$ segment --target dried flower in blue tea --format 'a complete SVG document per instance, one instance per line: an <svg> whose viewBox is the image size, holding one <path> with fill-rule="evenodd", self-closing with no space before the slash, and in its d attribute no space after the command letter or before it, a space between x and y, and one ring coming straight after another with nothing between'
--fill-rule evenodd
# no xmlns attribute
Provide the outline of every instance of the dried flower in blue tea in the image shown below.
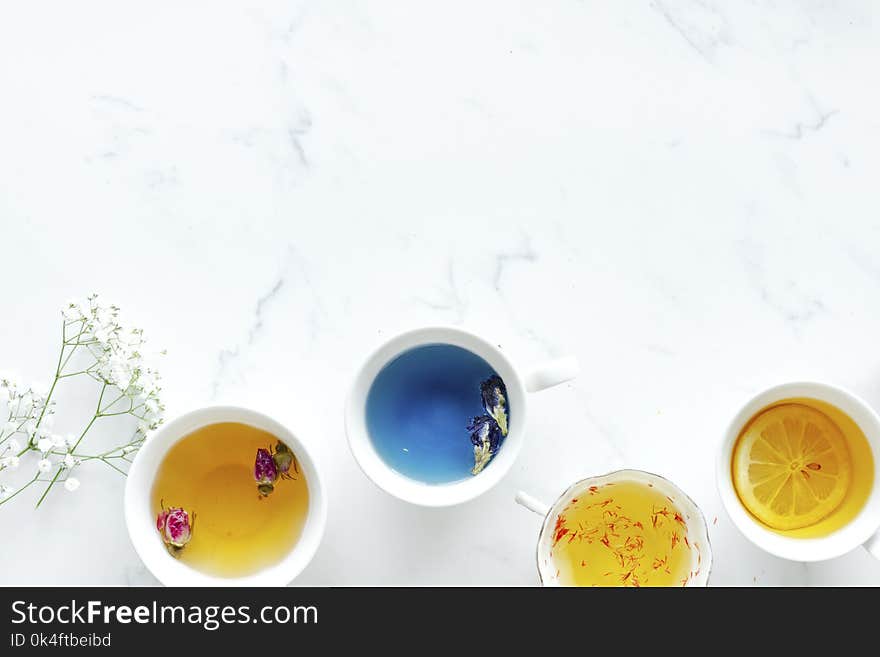
<svg viewBox="0 0 880 657"><path fill-rule="evenodd" d="M482 403L487 415L474 417L467 428L471 435L471 439L474 449L474 466L471 472L475 476L482 471L496 453L508 431L507 391L502 379L496 374L481 383L480 388Z"/></svg>
<svg viewBox="0 0 880 657"><path fill-rule="evenodd" d="M500 429L502 436L507 436L508 429L507 390L502 380L498 375L494 375L481 383L481 394L483 406L487 414L493 418Z"/></svg>
<svg viewBox="0 0 880 657"><path fill-rule="evenodd" d="M494 418L484 415L473 418L467 428L471 435L474 453L474 466L471 472L475 475L479 474L489 462L497 451L503 438L500 428Z"/></svg>
<svg viewBox="0 0 880 657"><path fill-rule="evenodd" d="M298 468L295 457L290 449L280 440L273 449L261 448L257 450L254 468L254 476L259 493L265 498L274 491L274 487L279 478L292 479L291 468L298 474Z"/></svg>

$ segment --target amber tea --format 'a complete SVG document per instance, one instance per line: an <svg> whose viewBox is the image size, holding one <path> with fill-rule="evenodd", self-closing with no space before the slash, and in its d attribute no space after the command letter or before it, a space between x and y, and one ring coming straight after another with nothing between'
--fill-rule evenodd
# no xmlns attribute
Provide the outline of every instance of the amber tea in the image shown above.
<svg viewBox="0 0 880 657"><path fill-rule="evenodd" d="M283 559L296 545L306 520L309 506L308 482L293 453L272 434L248 425L237 423L219 423L203 427L182 438L167 453L156 474L151 493L152 509L157 521L157 528L171 555L195 569L219 577L239 577L252 574Z"/></svg>

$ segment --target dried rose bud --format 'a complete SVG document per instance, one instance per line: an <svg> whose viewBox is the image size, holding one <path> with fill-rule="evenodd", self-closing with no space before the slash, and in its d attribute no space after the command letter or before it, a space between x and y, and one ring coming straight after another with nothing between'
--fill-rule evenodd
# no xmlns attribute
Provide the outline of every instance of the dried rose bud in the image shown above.
<svg viewBox="0 0 880 657"><path fill-rule="evenodd" d="M164 541L164 535L166 522L169 512L170 511L163 508L160 512L157 517L157 529L162 536Z"/></svg>
<svg viewBox="0 0 880 657"><path fill-rule="evenodd" d="M160 533L165 544L170 548L181 549L192 539L192 525L189 513L182 508L170 507L172 508L162 510L157 517L157 529Z"/></svg>
<svg viewBox="0 0 880 657"><path fill-rule="evenodd" d="M273 455L273 460L279 475L283 475L289 472L293 459L293 454L289 448L284 443L279 441L275 448L275 452Z"/></svg>
<svg viewBox="0 0 880 657"><path fill-rule="evenodd" d="M274 484L278 477L278 473L276 465L270 453L267 449L257 449L254 468L254 476L255 480L258 485L258 489L263 496L269 495L273 490Z"/></svg>

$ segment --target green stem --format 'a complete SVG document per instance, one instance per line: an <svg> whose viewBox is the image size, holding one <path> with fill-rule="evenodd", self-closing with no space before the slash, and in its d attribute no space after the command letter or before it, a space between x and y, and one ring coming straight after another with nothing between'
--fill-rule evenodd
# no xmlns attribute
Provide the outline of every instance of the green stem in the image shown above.
<svg viewBox="0 0 880 657"><path fill-rule="evenodd" d="M87 370L83 370L75 372L63 374L58 377L60 379L67 378L84 374L90 373L90 369L85 369Z"/></svg>
<svg viewBox="0 0 880 657"><path fill-rule="evenodd" d="M39 417L34 428L38 429L42 421L49 406L55 388L59 380L66 343L66 324L62 325L62 343L56 367L56 371L54 379L46 398ZM36 475L29 483L22 487L14 494L5 500L4 502L14 497L23 489L28 487L37 481L38 475ZM44 492L37 504L37 508L45 497L51 487L51 483ZM21 451L17 456L21 456L33 447L29 444L26 448ZM60 469L53 480L54 482L60 474Z"/></svg>
<svg viewBox="0 0 880 657"><path fill-rule="evenodd" d="M25 425L27 421L26 419L21 421L19 425L10 433L0 439L0 445L5 443L17 433L19 433L24 425ZM12 421L12 417L11 415L9 421Z"/></svg>
<svg viewBox="0 0 880 657"><path fill-rule="evenodd" d="M73 452L79 445L83 439L85 435L100 415L96 413L86 426L80 436L72 447L70 451ZM101 395L103 396L103 393L106 388L106 383L102 389Z"/></svg>
<svg viewBox="0 0 880 657"><path fill-rule="evenodd" d="M67 365L70 361L78 346L74 344L72 348L65 359L58 369L58 374L65 369ZM62 346L62 353L67 344Z"/></svg>
<svg viewBox="0 0 880 657"><path fill-rule="evenodd" d="M124 476L127 476L127 473L123 470L116 466L108 460L105 458L101 458L101 461Z"/></svg>
<svg viewBox="0 0 880 657"><path fill-rule="evenodd" d="M139 419L144 420L144 417L134 414L133 411L136 410L136 407L130 406L130 408L123 411L120 411L108 413L104 412L100 414L103 417L112 417L122 415L132 415Z"/></svg>
<svg viewBox="0 0 880 657"><path fill-rule="evenodd" d="M111 414L105 413L114 406L121 400L125 397L125 393L121 393L120 395L102 409L99 402L98 414L102 416L109 415L113 415ZM103 397L103 390L102 392L102 399ZM107 387L105 383L105 388Z"/></svg>
<svg viewBox="0 0 880 657"><path fill-rule="evenodd" d="M104 393L107 387L106 382L102 387L97 406L96 413L86 426L77 441L71 449L71 452L75 450L81 442L86 434L94 423L100 416L98 412L103 399ZM47 486L37 503L35 508L39 508L49 492L55 484L63 471L63 467L59 467L52 479Z"/></svg>
<svg viewBox="0 0 880 657"><path fill-rule="evenodd" d="M63 468L59 467L57 472L49 482L48 485L42 494L35 506L35 508L39 508L42 503L51 489L54 485L60 475Z"/></svg>
<svg viewBox="0 0 880 657"><path fill-rule="evenodd" d="M66 342L66 326L63 325L62 338L62 344L59 355L54 379L46 398L39 417L35 426L35 430L39 428L45 414L49 406L55 388L60 378L60 374L62 366L62 361L64 354Z"/></svg>
<svg viewBox="0 0 880 657"><path fill-rule="evenodd" d="M8 497L0 501L0 506L10 501L20 493L31 486L33 484L37 482L39 475L35 475L30 481L22 486L14 493Z"/></svg>
<svg viewBox="0 0 880 657"><path fill-rule="evenodd" d="M129 447L139 447L143 442L142 438L138 440L131 441L122 445L109 449L104 452L96 454L81 454L79 453L53 450L51 453L59 456L65 456L69 454L80 461L87 461L108 458L120 458L124 455L116 455L115 453L123 450Z"/></svg>
<svg viewBox="0 0 880 657"><path fill-rule="evenodd" d="M46 412L49 407L49 403L55 388L60 378L58 373L56 370L56 374L45 401L39 417L36 423L35 428L39 428L41 422ZM59 358L59 367L60 365L60 356ZM63 347L62 349L62 355L63 353Z"/></svg>

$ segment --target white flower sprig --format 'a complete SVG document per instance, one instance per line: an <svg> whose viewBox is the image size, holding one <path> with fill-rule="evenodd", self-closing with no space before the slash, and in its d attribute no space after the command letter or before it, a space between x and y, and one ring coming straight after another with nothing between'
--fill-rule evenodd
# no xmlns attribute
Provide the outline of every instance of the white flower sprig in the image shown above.
<svg viewBox="0 0 880 657"><path fill-rule="evenodd" d="M124 475L126 463L130 463L149 433L161 424L164 407L160 400L159 374L145 365L143 353L144 339L142 329L125 329L118 322L119 309L113 305L101 305L94 293L83 303L70 301L63 310L62 342L53 382L47 389L37 384L26 386L13 374L0 373L0 408L5 404L7 411L5 424L0 413L0 472L19 470L28 456L36 458L36 473L20 487L0 483L0 505L5 504L31 486L45 482L46 486L37 503L38 508L55 484L62 483L67 491L77 491L81 482L73 474L84 462L99 461ZM98 399L93 416L79 433L63 435L52 431L55 412L53 396L59 383L67 378L89 376L99 387ZM116 447L96 453L87 453L81 449L85 436L99 419L128 415L138 422L133 434Z"/></svg>

